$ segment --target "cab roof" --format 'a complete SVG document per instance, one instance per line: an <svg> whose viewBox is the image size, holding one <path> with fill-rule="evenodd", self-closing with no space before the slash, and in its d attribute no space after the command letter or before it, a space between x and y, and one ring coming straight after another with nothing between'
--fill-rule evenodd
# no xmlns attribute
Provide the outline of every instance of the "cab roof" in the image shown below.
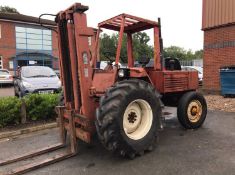
<svg viewBox="0 0 235 175"><path fill-rule="evenodd" d="M158 22L153 21L146 19L145 19L127 14L121 14L119 15L104 21L98 24L98 27L112 30L116 31L120 31L121 26L123 19L125 20L124 23L124 32L129 33L134 33L149 29L156 27L160 27L159 26Z"/></svg>

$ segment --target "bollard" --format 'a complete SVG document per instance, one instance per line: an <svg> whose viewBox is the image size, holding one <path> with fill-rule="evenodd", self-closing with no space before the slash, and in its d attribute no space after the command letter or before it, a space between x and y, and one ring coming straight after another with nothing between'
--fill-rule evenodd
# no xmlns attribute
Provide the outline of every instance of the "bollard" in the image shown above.
<svg viewBox="0 0 235 175"><path fill-rule="evenodd" d="M26 117L27 119L26 105L25 100L23 99L21 99L22 103L21 104L20 114L21 118L21 123L24 124L25 124L27 120Z"/></svg>

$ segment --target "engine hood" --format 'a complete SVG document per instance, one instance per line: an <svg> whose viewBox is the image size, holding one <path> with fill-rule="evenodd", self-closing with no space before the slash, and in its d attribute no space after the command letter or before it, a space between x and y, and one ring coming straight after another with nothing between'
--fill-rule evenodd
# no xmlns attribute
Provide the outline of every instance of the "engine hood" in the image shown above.
<svg viewBox="0 0 235 175"><path fill-rule="evenodd" d="M57 76L55 77L45 77L29 78L22 78L22 82L26 82L31 85L31 88L38 89L56 88L60 88L60 81L58 77Z"/></svg>

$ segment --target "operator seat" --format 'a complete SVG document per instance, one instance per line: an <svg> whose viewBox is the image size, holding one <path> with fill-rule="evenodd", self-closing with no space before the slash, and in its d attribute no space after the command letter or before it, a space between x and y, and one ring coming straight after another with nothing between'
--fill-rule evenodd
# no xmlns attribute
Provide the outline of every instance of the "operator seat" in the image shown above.
<svg viewBox="0 0 235 175"><path fill-rule="evenodd" d="M177 70L181 70L181 66L179 60L177 58L173 58L169 57L164 59L165 61L165 69L168 70L172 70L170 71Z"/></svg>
<svg viewBox="0 0 235 175"><path fill-rule="evenodd" d="M140 57L138 61L139 65L141 65L141 67L145 67L150 61L150 58L144 55L145 56Z"/></svg>

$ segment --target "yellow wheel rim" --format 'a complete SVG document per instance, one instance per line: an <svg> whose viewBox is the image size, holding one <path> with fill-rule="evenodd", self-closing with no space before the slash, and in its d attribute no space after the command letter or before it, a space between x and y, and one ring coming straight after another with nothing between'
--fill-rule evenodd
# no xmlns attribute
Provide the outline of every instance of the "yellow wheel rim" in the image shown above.
<svg viewBox="0 0 235 175"><path fill-rule="evenodd" d="M190 122L195 123L199 121L202 115L202 107L201 103L197 100L194 100L190 102L188 106L187 112L188 118Z"/></svg>

